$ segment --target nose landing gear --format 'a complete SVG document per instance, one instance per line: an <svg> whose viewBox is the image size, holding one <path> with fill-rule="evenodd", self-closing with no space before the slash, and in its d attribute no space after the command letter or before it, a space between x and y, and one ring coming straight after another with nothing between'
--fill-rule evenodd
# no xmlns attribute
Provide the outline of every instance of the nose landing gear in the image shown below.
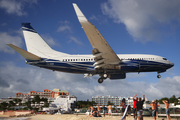
<svg viewBox="0 0 180 120"><path fill-rule="evenodd" d="M161 76L158 72L157 78L161 78Z"/></svg>

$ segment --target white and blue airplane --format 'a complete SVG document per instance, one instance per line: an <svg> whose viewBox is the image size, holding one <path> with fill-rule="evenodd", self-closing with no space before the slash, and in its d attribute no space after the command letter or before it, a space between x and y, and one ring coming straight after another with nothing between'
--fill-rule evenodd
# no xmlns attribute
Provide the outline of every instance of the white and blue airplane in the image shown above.
<svg viewBox="0 0 180 120"><path fill-rule="evenodd" d="M83 74L87 77L91 77L91 76L99 74L101 76L98 80L99 83L102 83L104 79L108 78L112 80L117 79L126 79L126 73L135 72L158 72L158 79L161 77L159 73L165 72L168 69L174 66L174 64L163 57L155 55L139 54L116 54L101 34L95 26L89 22L75 3L73 3L74 8L78 18L93 48L92 55L72 55L56 51L51 48L41 37L29 23L22 23L22 28L25 40L27 51L24 50L12 44L7 44L25 58L26 63L32 65L56 71Z"/></svg>

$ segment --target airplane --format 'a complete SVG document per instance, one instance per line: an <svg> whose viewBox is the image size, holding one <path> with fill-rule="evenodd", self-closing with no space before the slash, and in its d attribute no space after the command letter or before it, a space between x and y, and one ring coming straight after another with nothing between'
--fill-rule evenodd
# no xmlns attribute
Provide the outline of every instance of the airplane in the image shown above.
<svg viewBox="0 0 180 120"><path fill-rule="evenodd" d="M126 79L126 73L137 72L137 73L144 72L156 72L158 73L157 77L161 79L161 75L159 73L165 72L168 69L174 66L174 64L165 58L160 56L155 55L143 54L116 54L101 34L98 30L93 24L88 21L77 5L77 4L73 3L74 8L78 19L88 38L92 46L92 55L72 55L60 52L54 50L47 44L30 24L31 23L22 23L22 27L23 33L25 40L27 51L20 48L12 44L6 44L16 51L25 58L25 62L30 65L36 66L42 68L50 69L50 70L63 72L72 73L84 74L84 77L90 77L94 75L98 75L98 73L100 77L98 80L99 83L101 83L107 78L112 80L121 79Z"/></svg>

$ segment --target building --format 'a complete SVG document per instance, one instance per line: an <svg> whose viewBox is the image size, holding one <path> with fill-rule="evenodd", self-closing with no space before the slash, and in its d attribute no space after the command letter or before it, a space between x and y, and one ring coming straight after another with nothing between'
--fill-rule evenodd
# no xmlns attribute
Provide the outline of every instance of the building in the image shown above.
<svg viewBox="0 0 180 120"><path fill-rule="evenodd" d="M109 96L92 96L91 102L92 101L93 101L101 106L105 105L106 107L108 103L108 101L111 103L115 106L120 106L120 104L123 98L125 98L126 102L126 104L132 105L130 106L133 107L133 97L127 97L113 96L107 95ZM147 101L147 97L146 100L144 101Z"/></svg>
<svg viewBox="0 0 180 120"><path fill-rule="evenodd" d="M29 97L39 95L40 98L45 98L49 99L58 97L59 96L63 96L61 97L65 96L64 97L70 94L68 93L70 92L58 89L48 90L49 89L44 89L43 92L30 91L30 93L22 93L20 92L16 93L15 97L17 98L21 98L19 99L24 98L31 98Z"/></svg>
<svg viewBox="0 0 180 120"><path fill-rule="evenodd" d="M16 98L14 97L10 97L8 98L2 98L0 99L0 103L6 102L9 103L10 101L14 101L12 100Z"/></svg>
<svg viewBox="0 0 180 120"><path fill-rule="evenodd" d="M55 99L54 102L51 102L50 105L49 109L53 109L51 110L57 109L55 110L60 109L66 111L70 111L74 109L76 107L75 102L76 104L77 98L75 96L69 95L70 96L62 97L64 98L60 97L60 96Z"/></svg>

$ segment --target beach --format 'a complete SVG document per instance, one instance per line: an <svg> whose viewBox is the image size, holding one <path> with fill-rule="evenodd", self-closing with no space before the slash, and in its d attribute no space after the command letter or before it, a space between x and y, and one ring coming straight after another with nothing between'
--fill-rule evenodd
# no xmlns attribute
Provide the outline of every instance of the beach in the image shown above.
<svg viewBox="0 0 180 120"><path fill-rule="evenodd" d="M13 118L7 117L9 116L0 115L0 120L7 120L5 119L12 120L17 120L17 119L18 118L18 120L116 120L120 120L122 116L114 116L110 117L112 116L98 117L89 117L86 115L80 115L76 116L75 114L61 114L56 115L36 115L28 117L17 117ZM125 120L133 120L133 116L129 116L125 118L127 119ZM144 117L144 120L153 120L153 118L151 117ZM156 120L161 120L164 118L159 118ZM177 118L175 119L176 118L172 119L170 120L177 120ZM167 120L166 118L163 120ZM2 118L3 117L5 118Z"/></svg>

